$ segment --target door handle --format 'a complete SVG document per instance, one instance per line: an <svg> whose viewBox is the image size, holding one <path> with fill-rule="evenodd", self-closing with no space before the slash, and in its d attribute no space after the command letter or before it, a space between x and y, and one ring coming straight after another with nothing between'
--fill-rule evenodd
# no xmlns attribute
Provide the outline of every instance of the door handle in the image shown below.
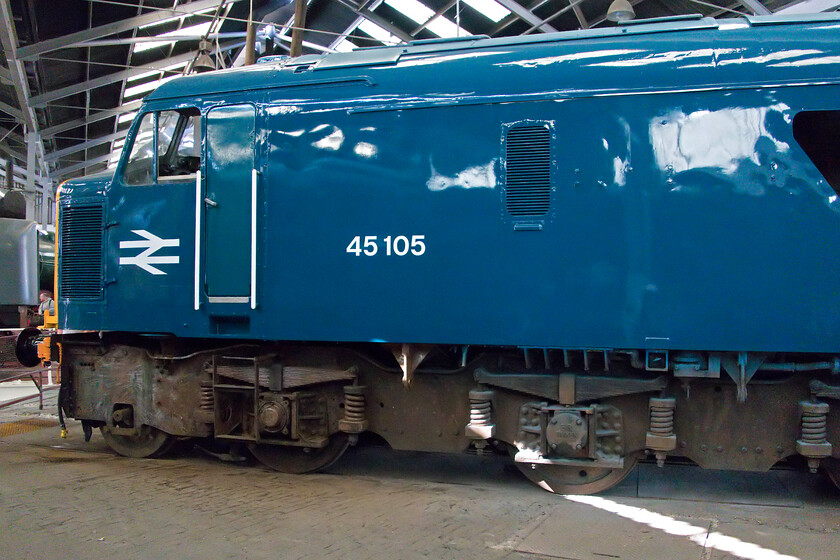
<svg viewBox="0 0 840 560"><path fill-rule="evenodd" d="M206 205L213 207L217 207L218 205L219 204L209 198L204 198L204 201Z"/></svg>

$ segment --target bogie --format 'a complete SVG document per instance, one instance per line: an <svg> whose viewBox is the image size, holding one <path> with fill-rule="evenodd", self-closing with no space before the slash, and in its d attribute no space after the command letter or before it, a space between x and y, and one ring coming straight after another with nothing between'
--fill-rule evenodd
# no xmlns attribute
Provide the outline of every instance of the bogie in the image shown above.
<svg viewBox="0 0 840 560"><path fill-rule="evenodd" d="M646 453L662 463L667 456L688 458L704 468L766 471L778 461L802 452L802 438L819 444L838 421L838 409L824 406L826 434L802 433L802 403L814 398L813 387L826 394L834 387L816 379L814 374L777 377L781 362L768 362L767 373L758 373L745 402L739 404L737 384L727 379L681 379L632 367L641 363L632 352L606 352L596 372L594 359L588 361L590 371L582 370L583 355L566 352L567 360L552 361L555 351L539 354L550 361L537 364L528 351L492 348L456 349L435 346L416 370L410 388L404 388L398 360L386 352L370 353L370 347L255 344L239 349L218 348L209 340L205 350L166 354L139 348L145 340L127 335L100 338L95 347L78 334L62 336L64 381L75 398L68 413L100 425L105 441L118 453L131 457L162 456L176 439L210 437L238 448L246 446L263 465L282 472L303 473L327 468L364 432L377 434L395 449L442 452L506 448L525 476L546 490L567 494L602 492L621 482ZM807 458L837 479L837 458L825 455ZM102 370L126 372L100 383ZM91 410L88 401L96 394L101 407Z"/></svg>

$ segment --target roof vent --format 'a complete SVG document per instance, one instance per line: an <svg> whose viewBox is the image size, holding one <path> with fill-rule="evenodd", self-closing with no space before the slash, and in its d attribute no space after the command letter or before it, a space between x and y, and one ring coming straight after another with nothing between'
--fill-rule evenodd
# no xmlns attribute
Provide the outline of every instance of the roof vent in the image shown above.
<svg viewBox="0 0 840 560"><path fill-rule="evenodd" d="M550 208L551 192L551 143L552 133L549 123L528 123L515 125L508 128L505 140L505 200L507 213L513 217L538 217L546 215Z"/></svg>

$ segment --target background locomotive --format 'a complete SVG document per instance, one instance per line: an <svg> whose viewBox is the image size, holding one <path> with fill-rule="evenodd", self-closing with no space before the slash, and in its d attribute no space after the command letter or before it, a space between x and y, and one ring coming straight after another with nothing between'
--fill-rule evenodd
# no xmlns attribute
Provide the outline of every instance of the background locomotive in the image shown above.
<svg viewBox="0 0 840 560"><path fill-rule="evenodd" d="M840 367L840 21L834 15L806 19L750 17L723 21L688 17L580 32L498 39L469 37L290 59L272 57L253 67L173 80L149 95L134 123L115 173L66 182L60 189L58 303L61 328L86 332L60 334L64 410L102 433L116 452L140 457L163 454L176 438L210 437L250 448L261 463L286 472L306 472L328 466L365 430L378 434L394 448L447 452L492 448L511 452L524 474L548 490L569 493L594 493L618 483L643 453L684 456L707 468L763 470L794 454L838 478Z"/></svg>

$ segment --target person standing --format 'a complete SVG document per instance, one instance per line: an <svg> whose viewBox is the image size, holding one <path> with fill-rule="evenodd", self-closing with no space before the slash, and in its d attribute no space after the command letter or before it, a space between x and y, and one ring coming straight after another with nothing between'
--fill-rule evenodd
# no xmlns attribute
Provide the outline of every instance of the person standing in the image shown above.
<svg viewBox="0 0 840 560"><path fill-rule="evenodd" d="M41 290L39 294L39 304L36 316L33 316L30 320L30 326L38 326L43 325L45 312L48 309L51 316L55 316L56 310L54 301L52 297L52 293L48 290Z"/></svg>

